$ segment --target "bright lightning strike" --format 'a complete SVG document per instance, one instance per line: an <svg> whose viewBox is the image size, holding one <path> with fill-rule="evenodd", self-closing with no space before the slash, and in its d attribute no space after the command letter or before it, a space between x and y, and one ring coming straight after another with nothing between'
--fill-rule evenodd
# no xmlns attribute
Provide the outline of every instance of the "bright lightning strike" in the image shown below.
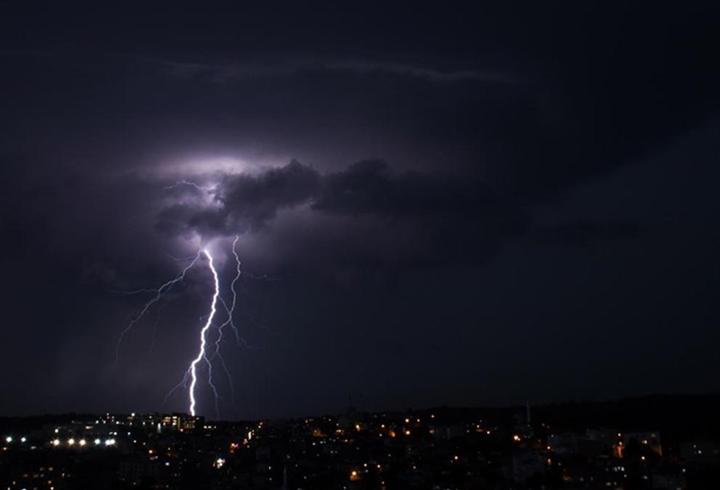
<svg viewBox="0 0 720 490"><path fill-rule="evenodd" d="M230 289L232 296L231 304L228 306L224 304L228 317L218 328L218 337L216 343L216 348L215 355L219 355L219 349L223 334L224 327L229 325L233 330L237 342L240 344L240 338L238 330L234 323L234 311L237 304L237 299L236 284L242 275L241 262L238 254L236 248L239 236L235 236L232 245L232 252L235 259L236 269L236 273L230 285Z"/></svg>
<svg viewBox="0 0 720 490"><path fill-rule="evenodd" d="M233 378L221 353L221 343L224 338L224 330L227 325L231 327L238 345L245 345L234 322L234 314L237 304L237 296L236 285L242 275L240 258L237 251L238 235L232 242L232 251L235 261L235 273L230 285L230 290L232 297L230 304L226 303L221 296L221 283L214 259L207 247L185 260L192 260L179 274L156 289L142 289L126 292L130 294L152 293L152 296L123 330L119 336L116 348L116 364L119 359L120 348L123 340L136 324L142 320L154 305L161 301L166 294L178 283L184 281L187 274L198 262L202 256L206 259L213 278L213 293L208 316L200 331L199 345L197 355L193 358L184 374L182 381L172 388L165 398L163 405L175 391L181 388L188 389L189 405L189 411L192 416L196 415L198 378L198 368L201 363L205 364L207 371L207 384L213 393L215 402L215 410L219 417L218 401L220 397L213 380L213 359L218 359L227 377L232 396L233 404L235 399ZM219 302L228 316L217 327L217 334L212 352L208 353L209 332L213 327L217 314Z"/></svg>
<svg viewBox="0 0 720 490"><path fill-rule="evenodd" d="M208 260L208 265L212 273L214 282L214 291L211 303L210 313L205 324L200 331L200 347L197 355L191 363L189 369L191 380L189 388L189 398L190 402L189 411L192 416L196 416L196 405L195 390L197 383L197 365L201 360L205 360L211 369L211 365L205 353L206 343L206 334L211 326L217 310L217 303L220 291L219 278L213 262L213 258L207 249L203 249L202 252Z"/></svg>
<svg viewBox="0 0 720 490"><path fill-rule="evenodd" d="M226 312L227 316L226 320L217 328L217 335L215 343L215 350L211 359L218 358L228 380L233 404L235 403L234 382L221 351L221 345L223 338L224 328L229 325L233 330L238 345L240 345L240 338L238 330L234 323L234 312L237 302L237 295L235 286L242 273L240 259L236 247L239 238L236 234L232 244L232 252L235 259L236 269L236 273L231 283L230 288L232 295L232 301L229 307L222 298L219 298ZM213 375L209 371L209 378ZM216 398L216 412L217 410L217 396Z"/></svg>

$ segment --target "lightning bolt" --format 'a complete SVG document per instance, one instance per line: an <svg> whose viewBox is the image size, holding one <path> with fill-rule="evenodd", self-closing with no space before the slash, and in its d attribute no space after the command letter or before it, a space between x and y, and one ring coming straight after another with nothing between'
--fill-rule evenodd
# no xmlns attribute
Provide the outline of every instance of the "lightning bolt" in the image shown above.
<svg viewBox="0 0 720 490"><path fill-rule="evenodd" d="M218 358L229 383L233 406L235 403L234 383L233 378L221 353L221 344L224 337L224 328L229 325L233 330L238 346L241 342L238 330L234 323L234 312L237 302L237 295L235 286L242 273L240 260L236 247L240 236L236 235L232 244L232 252L234 256L236 265L236 273L231 283L230 288L232 295L232 301L229 306L221 297L219 299L227 315L226 319L217 329L218 333L215 342L215 350L210 360ZM216 398L216 412L217 410L217 396Z"/></svg>
<svg viewBox="0 0 720 490"><path fill-rule="evenodd" d="M232 252L235 259L236 267L236 273L230 285L230 289L232 296L232 300L229 307L223 301L228 316L224 323L218 327L218 338L216 344L216 355L219 355L219 346L222 339L223 331L224 327L229 325L233 330L237 343L241 343L239 332L234 322L234 312L237 302L236 284L242 275L241 262L236 247L239 238L236 234L232 244Z"/></svg>
<svg viewBox="0 0 720 490"><path fill-rule="evenodd" d="M216 413L219 418L219 394L213 379L213 361L217 359L226 375L234 404L235 398L233 378L221 352L221 347L225 330L228 326L232 329L238 345L247 347L247 344L241 337L235 323L234 316L238 301L236 285L242 274L240 257L237 251L238 235L236 235L232 243L232 252L235 262L235 273L230 285L231 299L229 303L222 298L220 278L212 255L207 247L184 260L190 260L189 264L183 268L179 274L156 288L127 291L123 294L142 294L152 293L152 297L143 306L122 331L119 336L115 352L116 365L119 361L120 347L125 337L174 286L184 280L187 274L198 262L201 258L205 258L213 279L213 292L209 313L200 331L198 351L186 370L182 380L170 390L163 401L164 405L173 393L182 388L187 389L189 401L189 413L196 416L198 377L199 370L204 363L207 373L207 383L214 396ZM222 306L227 316L218 326L212 352L208 352L210 331L217 322L218 304ZM154 345L156 332L152 340Z"/></svg>
<svg viewBox="0 0 720 490"><path fill-rule="evenodd" d="M220 289L219 278L213 262L213 257L207 249L203 249L201 253L207 258L209 268L213 276L214 288L209 314L206 322L203 326L200 332L200 347L197 355L192 361L188 369L191 380L188 392L190 404L189 411L192 416L196 416L196 402L195 391L197 384L197 365L204 359L209 369L209 375L211 381L211 364L205 352L207 342L206 335L211 326L217 311L217 305ZM210 385L215 389L210 380Z"/></svg>

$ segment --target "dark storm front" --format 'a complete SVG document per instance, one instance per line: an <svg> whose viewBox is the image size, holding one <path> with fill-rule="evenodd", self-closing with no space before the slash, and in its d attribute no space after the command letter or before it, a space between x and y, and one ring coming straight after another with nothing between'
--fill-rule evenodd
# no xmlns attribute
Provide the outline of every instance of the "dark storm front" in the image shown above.
<svg viewBox="0 0 720 490"><path fill-rule="evenodd" d="M719 397L655 397L604 403L561 405L547 407L506 409L438 409L397 413L359 413L351 409L343 415L276 421L238 422L215 422L180 414L73 416L2 420L3 436L0 469L1 488L54 490L96 488L119 489L387 489L663 489L684 490L717 488L720 483L720 425L704 418L720 407Z"/></svg>

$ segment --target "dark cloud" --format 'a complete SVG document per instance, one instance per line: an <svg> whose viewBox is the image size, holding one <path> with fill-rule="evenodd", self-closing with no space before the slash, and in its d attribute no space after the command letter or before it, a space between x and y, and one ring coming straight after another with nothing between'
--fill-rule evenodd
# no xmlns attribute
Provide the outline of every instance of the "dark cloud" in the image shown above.
<svg viewBox="0 0 720 490"><path fill-rule="evenodd" d="M314 209L332 213L351 215L369 214L392 218L444 215L451 217L470 216L489 214L486 210L497 205L497 198L485 184L476 179L450 176L434 173L407 172L399 173L393 171L388 164L380 160L368 160L353 164L344 171L331 173L324 178L321 191L313 205Z"/></svg>
<svg viewBox="0 0 720 490"><path fill-rule="evenodd" d="M407 241L408 233L429 244L421 259L430 263L460 261L483 262L503 238L521 233L528 225L529 219L521 209L510 202L504 202L478 179L444 174L412 171L397 172L382 160L366 160L351 165L345 170L323 174L297 161L253 175L225 175L212 193L212 202L200 201L170 205L159 213L157 226L162 231L177 235L198 234L208 241L214 237L257 232L268 226L280 211L304 207L307 213L337 217L322 227L339 227L338 219L344 220L344 234L353 234L352 229L365 230L370 226L390 240L402 237L408 260L414 261L419 258L413 249L419 242ZM344 249L355 249L358 255L353 260L361 262L376 261L381 257L367 257L368 250L345 243ZM300 231L293 239L297 242L308 241L307 232ZM182 186L192 195L199 191L194 186ZM374 255L382 254L382 247L369 252ZM311 233L328 233L327 229L316 230Z"/></svg>
<svg viewBox="0 0 720 490"><path fill-rule="evenodd" d="M387 62L345 59L341 61L335 60L324 61L320 59L306 61L294 60L278 60L272 63L214 65L125 55L126 58L141 63L160 65L169 69L172 74L181 77L196 77L218 83L233 83L253 78L266 79L282 76L287 77L300 75L304 73L327 73L337 72L353 75L388 76L407 78L415 78L436 83L449 83L467 81L478 81L496 83L513 83L512 79L504 74L472 69L450 69L444 70L429 66Z"/></svg>
<svg viewBox="0 0 720 490"><path fill-rule="evenodd" d="M222 189L218 192L217 199L222 203L223 209L231 223L227 226L232 230L234 224L249 223L251 227L258 227L268 220L274 217L279 209L296 206L305 202L315 194L320 185L320 175L313 169L303 165L296 160L281 168L268 170L257 177L240 176L235 178L229 177L222 184Z"/></svg>
<svg viewBox="0 0 720 490"><path fill-rule="evenodd" d="M207 238L211 238L215 235L231 235L259 229L276 216L279 210L295 207L308 201L316 195L319 188L321 178L317 171L296 161L293 161L283 167L267 170L258 175L225 176L210 193L212 197L212 202L206 203L175 204L161 211L158 221L158 228L162 231L177 234L189 233L194 231ZM190 194L203 193L192 185L184 185Z"/></svg>

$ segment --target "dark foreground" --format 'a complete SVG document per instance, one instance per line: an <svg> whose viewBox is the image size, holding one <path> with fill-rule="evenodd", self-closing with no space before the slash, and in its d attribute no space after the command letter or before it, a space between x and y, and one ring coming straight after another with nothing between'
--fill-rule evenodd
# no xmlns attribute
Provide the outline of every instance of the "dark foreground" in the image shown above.
<svg viewBox="0 0 720 490"><path fill-rule="evenodd" d="M213 422L181 415L77 415L0 419L0 489L311 489L621 489L720 489L720 396L662 396L631 399L613 402L499 409L464 409L442 408L401 413L359 413L352 410L343 415L279 421L237 422Z"/></svg>

